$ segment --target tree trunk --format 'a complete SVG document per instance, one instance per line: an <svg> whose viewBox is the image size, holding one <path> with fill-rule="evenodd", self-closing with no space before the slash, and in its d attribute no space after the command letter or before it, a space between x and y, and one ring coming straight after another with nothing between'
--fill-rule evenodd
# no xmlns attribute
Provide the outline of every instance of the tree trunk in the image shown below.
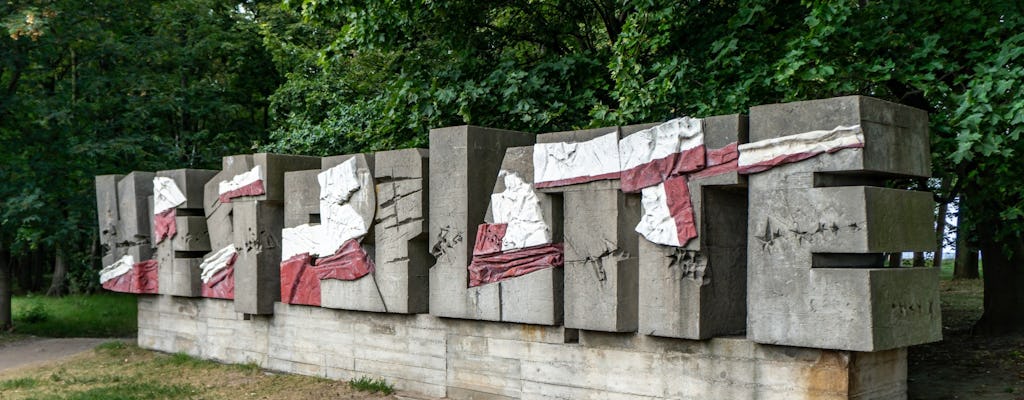
<svg viewBox="0 0 1024 400"><path fill-rule="evenodd" d="M912 266L915 267L924 267L925 265L925 261L924 252L914 252L913 255L913 259Z"/></svg>
<svg viewBox="0 0 1024 400"><path fill-rule="evenodd" d="M47 296L62 296L65 292L65 280L67 272L67 268L61 247L59 244L55 249L55 256L54 271L50 286L47 292Z"/></svg>
<svg viewBox="0 0 1024 400"><path fill-rule="evenodd" d="M37 292L42 289L43 281L43 276L46 272L45 263L45 252L41 247L32 251L30 264L26 267L31 268L30 279L27 285L24 289L29 292Z"/></svg>
<svg viewBox="0 0 1024 400"><path fill-rule="evenodd" d="M987 334L1024 333L1024 240L1019 233L998 243L994 238L992 224L989 226L978 226L980 233L980 246L985 268L984 281L984 314L974 327L974 333ZM1013 252L1008 254L1004 249Z"/></svg>
<svg viewBox="0 0 1024 400"><path fill-rule="evenodd" d="M891 268L897 268L901 266L902 258L902 252L895 252L889 253L888 260L888 266Z"/></svg>
<svg viewBox="0 0 1024 400"><path fill-rule="evenodd" d="M946 229L946 218L948 210L948 203L944 202L938 203L938 208L936 222L936 249L934 255L932 266L935 267L941 267L942 264L945 233Z"/></svg>
<svg viewBox="0 0 1024 400"><path fill-rule="evenodd" d="M957 221L958 228L957 235L957 244L955 252L954 269L953 275L954 279L979 279L978 262L978 250L970 247L968 239L970 233L966 226L963 208L958 212Z"/></svg>
<svg viewBox="0 0 1024 400"><path fill-rule="evenodd" d="M0 331L8 331L12 326L12 286L11 282L13 277L9 261L9 252L2 242L0 242Z"/></svg>

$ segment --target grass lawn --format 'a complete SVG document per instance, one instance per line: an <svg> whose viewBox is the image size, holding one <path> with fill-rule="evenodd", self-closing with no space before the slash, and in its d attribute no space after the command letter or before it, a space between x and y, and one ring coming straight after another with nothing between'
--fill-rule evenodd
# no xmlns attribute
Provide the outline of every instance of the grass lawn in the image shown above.
<svg viewBox="0 0 1024 400"><path fill-rule="evenodd" d="M96 349L61 362L43 366L0 373L0 399L37 399L41 400L60 399L88 400L111 399L227 399L234 400L246 398L297 399L323 398L340 399L384 399L393 397L357 390L349 383L308 376L276 374L264 372L254 364L226 365L197 359L184 354L165 354L143 350L119 341L102 344ZM390 390L390 386L382 383L383 387Z"/></svg>
<svg viewBox="0 0 1024 400"><path fill-rule="evenodd" d="M136 295L105 292L91 295L72 295L56 298L34 295L14 297L12 303L14 334L50 337L128 337L135 336L137 331L137 318ZM8 340L9 335L0 335L0 342Z"/></svg>

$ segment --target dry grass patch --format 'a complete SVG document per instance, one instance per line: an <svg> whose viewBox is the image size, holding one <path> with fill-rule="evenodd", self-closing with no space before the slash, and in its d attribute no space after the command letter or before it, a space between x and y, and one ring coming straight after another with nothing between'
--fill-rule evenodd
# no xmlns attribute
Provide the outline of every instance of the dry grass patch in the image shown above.
<svg viewBox="0 0 1024 400"><path fill-rule="evenodd" d="M163 354L145 350L119 342L109 342L92 351L49 365L0 373L0 399L77 400L106 399L314 399L322 398L341 399L386 399L392 397L355 391L345 382L305 376L267 373L254 364L226 365L198 359L184 354Z"/></svg>

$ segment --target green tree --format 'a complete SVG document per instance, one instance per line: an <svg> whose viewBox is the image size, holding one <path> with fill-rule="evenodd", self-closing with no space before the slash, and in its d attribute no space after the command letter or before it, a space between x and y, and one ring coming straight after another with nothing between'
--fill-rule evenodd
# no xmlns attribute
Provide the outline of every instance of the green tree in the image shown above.
<svg viewBox="0 0 1024 400"><path fill-rule="evenodd" d="M946 203L962 192L985 194L967 196L962 207L974 220L985 267L985 313L977 327L983 331L1024 331L1024 188L1017 182L1024 173L1020 135L1024 125L1024 34L1020 4L995 0L931 2L876 1L780 2L770 0L676 1L672 0L531 2L305 0L299 4L284 3L299 12L317 35L273 36L267 32L297 32L271 27L264 31L267 40L301 48L302 64L277 63L289 80L274 96L273 108L279 124L269 148L310 152L334 152L423 145L428 127L467 123L534 131L655 121L681 115L710 115L743 112L753 105L855 94L869 95L930 111L934 173L944 189L936 194ZM302 99L300 94L310 91L318 94Z"/></svg>
<svg viewBox="0 0 1024 400"><path fill-rule="evenodd" d="M0 247L17 256L36 249L44 249L55 268L66 265L68 274L82 277L79 286L95 285L95 224L94 175L139 170L217 166L222 155L247 151L267 138L269 96L280 82L251 15L231 4L209 0L143 1L20 0L0 3L0 25L4 28L0 43L0 147L0 182ZM51 290L56 295L67 289L62 271L56 269Z"/></svg>

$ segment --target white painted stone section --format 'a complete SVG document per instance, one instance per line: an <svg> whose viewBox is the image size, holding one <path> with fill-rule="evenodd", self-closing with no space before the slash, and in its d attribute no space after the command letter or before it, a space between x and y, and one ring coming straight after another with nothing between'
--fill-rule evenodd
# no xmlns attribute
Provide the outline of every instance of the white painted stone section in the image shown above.
<svg viewBox="0 0 1024 400"><path fill-rule="evenodd" d="M621 170L627 170L652 161L664 158L670 155L700 146L704 143L701 119L685 117L681 117L666 122L657 126L640 131L624 138L619 141L619 149L621 166Z"/></svg>
<svg viewBox="0 0 1024 400"><path fill-rule="evenodd" d="M158 215L170 209L177 207L186 201L186 197L176 184L173 179L166 177L155 177L153 181L154 207L154 215Z"/></svg>
<svg viewBox="0 0 1024 400"><path fill-rule="evenodd" d="M350 202L354 196L362 187L357 170L356 158L354 157L342 163L318 174L318 181L321 187L320 196L320 208L322 228L322 233L337 244L329 254L331 254L347 240L363 237L368 231L367 218L359 213ZM372 186L363 190L373 190Z"/></svg>
<svg viewBox="0 0 1024 400"><path fill-rule="evenodd" d="M635 230L648 240L654 243L670 246L680 246L677 227L674 219L671 214L667 201L667 196L664 183L642 189L642 195L641 202L643 210L643 214Z"/></svg>
<svg viewBox="0 0 1024 400"><path fill-rule="evenodd" d="M502 251L519 249L551 243L551 229L544 220L540 201L536 192L530 183L525 182L517 173L501 169L498 176L504 180L505 191L491 195L492 216L495 223L508 223L507 230L502 242Z"/></svg>
<svg viewBox="0 0 1024 400"><path fill-rule="evenodd" d="M201 279L204 283L208 283L216 273L228 266L228 262L237 251L233 244L221 249L204 259L199 267L201 270Z"/></svg>
<svg viewBox="0 0 1024 400"><path fill-rule="evenodd" d="M330 236L325 233L325 225L316 225L305 224L290 228L284 228L282 231L282 262L287 260L296 255L307 253L316 257L328 256L333 254L340 248L344 241L339 242L336 238Z"/></svg>
<svg viewBox="0 0 1024 400"><path fill-rule="evenodd" d="M100 271L100 283L102 284L112 279L114 279L131 271L135 263L134 258L130 255L124 255L124 256L112 264L105 267Z"/></svg>
<svg viewBox="0 0 1024 400"><path fill-rule="evenodd" d="M770 161L779 157L796 154L818 154L841 148L848 147L865 143L861 125L852 126L839 126L831 130L824 130L814 131L764 140L752 143L743 144L738 146L739 154L738 164L740 168Z"/></svg>
<svg viewBox="0 0 1024 400"><path fill-rule="evenodd" d="M220 181L218 188L218 193L222 195L228 192L239 189L263 179L262 169L258 164L248 171L237 175L230 180Z"/></svg>
<svg viewBox="0 0 1024 400"><path fill-rule="evenodd" d="M582 177L603 175L620 171L620 165L617 130L588 141L578 142L539 143L534 146L533 160L534 164L534 182L539 183L557 181Z"/></svg>

